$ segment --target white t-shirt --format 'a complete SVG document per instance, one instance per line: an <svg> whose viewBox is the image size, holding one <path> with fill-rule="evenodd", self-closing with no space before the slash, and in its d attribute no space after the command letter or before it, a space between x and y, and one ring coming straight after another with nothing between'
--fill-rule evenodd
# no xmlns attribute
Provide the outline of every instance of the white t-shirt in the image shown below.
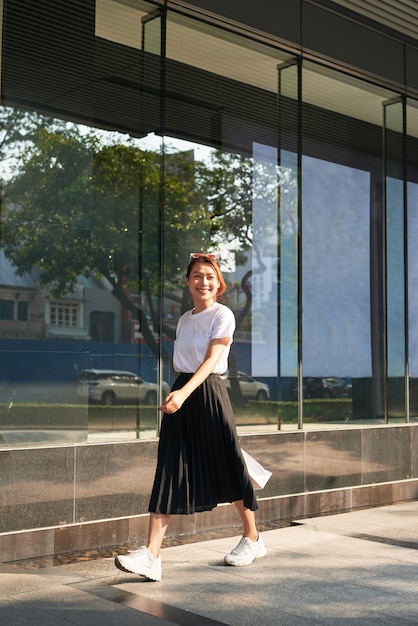
<svg viewBox="0 0 418 626"><path fill-rule="evenodd" d="M216 302L203 311L195 314L189 311L183 314L178 321L174 346L173 364L176 371L183 373L194 373L202 363L206 354L211 339L230 337L230 342L212 372L218 374L223 374L228 368L228 357L235 327L235 318L231 310L225 305Z"/></svg>

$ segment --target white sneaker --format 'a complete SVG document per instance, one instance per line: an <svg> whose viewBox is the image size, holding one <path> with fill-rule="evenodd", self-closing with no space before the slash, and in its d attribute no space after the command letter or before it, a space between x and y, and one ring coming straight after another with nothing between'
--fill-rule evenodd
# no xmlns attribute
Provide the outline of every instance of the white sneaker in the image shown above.
<svg viewBox="0 0 418 626"><path fill-rule="evenodd" d="M143 546L137 550L131 552L127 555L118 555L115 559L115 566L120 570L140 575L153 581L161 581L161 557L155 558L145 546Z"/></svg>
<svg viewBox="0 0 418 626"><path fill-rule="evenodd" d="M252 541L246 537L242 537L238 544L229 554L224 557L224 564L238 567L250 565L254 560L265 556L267 551L264 543L259 534L257 541Z"/></svg>

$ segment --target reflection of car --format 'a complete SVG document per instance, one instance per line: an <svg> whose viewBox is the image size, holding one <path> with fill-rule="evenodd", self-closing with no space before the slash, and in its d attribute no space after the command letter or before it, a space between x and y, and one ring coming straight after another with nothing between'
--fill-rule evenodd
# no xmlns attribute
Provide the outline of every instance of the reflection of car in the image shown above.
<svg viewBox="0 0 418 626"><path fill-rule="evenodd" d="M232 379L238 381L242 396L247 399L255 399L260 401L264 401L270 399L270 393L268 385L260 381L256 380L244 372L238 371L236 376L229 375L229 373L222 375L223 380L224 380L229 392L231 389L231 383Z"/></svg>
<svg viewBox="0 0 418 626"><path fill-rule="evenodd" d="M337 377L327 377L319 378L312 377L304 379L304 398L340 398L351 397L352 393L352 384L348 382L343 378Z"/></svg>
<svg viewBox="0 0 418 626"><path fill-rule="evenodd" d="M119 403L134 404L141 403L149 405L157 404L158 398L158 385L150 382L146 382L134 373L126 371L93 369L87 369L82 371L77 390L78 397L87 399L92 403L100 403L108 405ZM166 396L169 392L169 386L164 381L163 386L163 395Z"/></svg>

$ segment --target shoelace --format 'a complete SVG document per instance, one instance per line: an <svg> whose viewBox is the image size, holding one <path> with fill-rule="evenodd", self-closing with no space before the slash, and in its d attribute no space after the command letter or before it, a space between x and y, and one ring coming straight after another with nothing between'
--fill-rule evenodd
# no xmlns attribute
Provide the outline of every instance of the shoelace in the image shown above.
<svg viewBox="0 0 418 626"><path fill-rule="evenodd" d="M151 554L147 548L146 546L141 546L140 548L133 551L129 551L129 556L134 557L139 556L145 553L147 557L153 561L158 561L158 558Z"/></svg>
<svg viewBox="0 0 418 626"><path fill-rule="evenodd" d="M243 537L242 537L240 541L234 549L233 548L232 554L238 554L242 553L246 549L248 545L248 541L247 538Z"/></svg>

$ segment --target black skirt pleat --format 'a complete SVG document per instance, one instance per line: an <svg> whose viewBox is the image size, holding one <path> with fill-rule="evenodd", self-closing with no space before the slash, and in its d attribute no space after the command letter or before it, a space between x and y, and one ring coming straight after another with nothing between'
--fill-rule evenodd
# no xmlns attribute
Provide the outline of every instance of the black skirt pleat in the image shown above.
<svg viewBox="0 0 418 626"><path fill-rule="evenodd" d="M211 510L220 503L243 500L245 507L255 511L258 507L252 484L242 455L236 431L233 413L228 394L223 380L218 375L210 375L186 400L180 410L173 414L164 414L160 434L156 472L148 511L163 514L189 514ZM173 390L182 387L191 375L182 373L174 383Z"/></svg>

